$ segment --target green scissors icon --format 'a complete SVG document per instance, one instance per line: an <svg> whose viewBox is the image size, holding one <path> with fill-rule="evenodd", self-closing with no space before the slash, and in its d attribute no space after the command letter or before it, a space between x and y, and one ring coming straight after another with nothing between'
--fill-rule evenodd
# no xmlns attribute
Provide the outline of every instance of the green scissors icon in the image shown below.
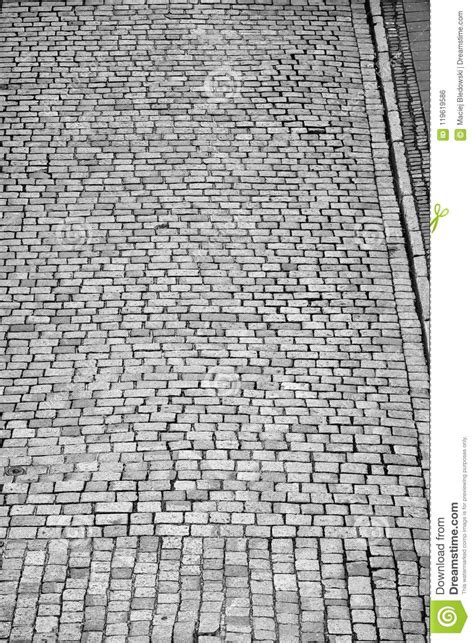
<svg viewBox="0 0 474 643"><path fill-rule="evenodd" d="M438 225L440 219L447 216L449 213L449 209L445 208L441 210L441 206L438 202L434 207L434 212L435 216L431 219L430 224L431 232L434 233Z"/></svg>

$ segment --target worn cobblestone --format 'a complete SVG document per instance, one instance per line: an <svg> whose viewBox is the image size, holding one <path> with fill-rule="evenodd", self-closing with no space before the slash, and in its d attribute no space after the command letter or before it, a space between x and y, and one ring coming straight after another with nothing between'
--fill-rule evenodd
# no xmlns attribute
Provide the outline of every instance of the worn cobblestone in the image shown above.
<svg viewBox="0 0 474 643"><path fill-rule="evenodd" d="M73 0L66 3L5 0L1 17L6 85L2 85L4 169L1 267L3 275L1 467L4 503L0 508L2 547L0 636L6 641L146 642L324 642L426 640L428 526L425 490L428 392L427 370L389 159L382 103L375 77L374 51L363 0L239 3Z"/></svg>

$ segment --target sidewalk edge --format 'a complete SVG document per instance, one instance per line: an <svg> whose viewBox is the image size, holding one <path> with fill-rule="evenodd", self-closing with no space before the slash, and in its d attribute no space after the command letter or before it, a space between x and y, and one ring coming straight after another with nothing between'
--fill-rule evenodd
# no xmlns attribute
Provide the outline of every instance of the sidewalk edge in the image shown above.
<svg viewBox="0 0 474 643"><path fill-rule="evenodd" d="M389 150L391 164L394 172L393 176L396 196L400 209L400 213L410 267L410 272L415 293L417 310L421 324L424 347L428 363L430 355L430 289L428 265L414 200L411 179L408 169L406 150L401 124L401 119L397 101L391 67L389 50L381 8L380 0L366 0L367 15L374 40L377 67L376 74L380 81L379 84L385 112L385 118L389 136Z"/></svg>

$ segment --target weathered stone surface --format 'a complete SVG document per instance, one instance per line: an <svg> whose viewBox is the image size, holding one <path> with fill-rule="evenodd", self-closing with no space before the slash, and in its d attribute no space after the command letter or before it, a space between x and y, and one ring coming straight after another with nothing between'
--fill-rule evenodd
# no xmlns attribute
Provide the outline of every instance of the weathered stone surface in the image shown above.
<svg viewBox="0 0 474 643"><path fill-rule="evenodd" d="M363 0L336 0L248 5L240 3L80 0L65 3L7 0L2 15L7 73L2 140L5 151L2 232L4 387L0 461L4 481L0 531L4 538L1 637L14 641L283 641L413 640L426 634L422 599L426 596L426 502L427 372L392 175L371 39Z"/></svg>

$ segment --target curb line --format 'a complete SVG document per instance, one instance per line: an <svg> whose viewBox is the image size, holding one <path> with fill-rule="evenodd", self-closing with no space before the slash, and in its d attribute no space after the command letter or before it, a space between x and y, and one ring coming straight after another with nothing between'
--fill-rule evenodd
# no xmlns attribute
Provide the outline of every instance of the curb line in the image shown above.
<svg viewBox="0 0 474 643"><path fill-rule="evenodd" d="M389 50L381 8L380 0L366 0L367 14L374 40L377 67L376 74L380 80L379 84L385 112L386 123L389 135L389 151L391 163L394 173L394 182L396 197L399 205L402 224L410 266L410 272L415 293L417 310L421 322L423 341L428 362L430 355L430 290L428 266L416 209L408 166L399 110L391 68Z"/></svg>

